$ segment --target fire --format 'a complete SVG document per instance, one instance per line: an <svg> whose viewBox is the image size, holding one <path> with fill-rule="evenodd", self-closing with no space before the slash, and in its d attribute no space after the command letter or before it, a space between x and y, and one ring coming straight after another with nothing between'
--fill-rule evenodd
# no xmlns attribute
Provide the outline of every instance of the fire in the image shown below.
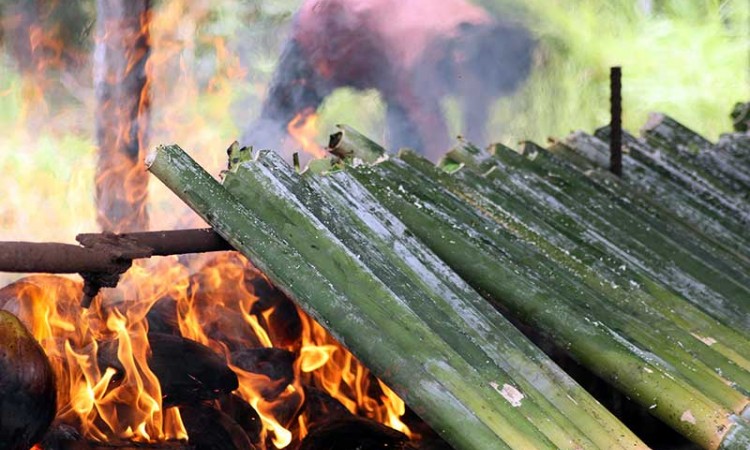
<svg viewBox="0 0 750 450"><path fill-rule="evenodd" d="M348 351L332 338L324 328L300 310L303 324L301 355L296 367L299 371L299 376L303 378L307 377L341 403L352 413L360 414L385 424L411 437L415 437L407 425L400 420L405 413L405 404L392 390L379 380L377 380L377 389L370 384L374 379L367 368L363 365ZM372 396L372 390L380 390L380 395ZM307 424L313 418L306 417Z"/></svg>
<svg viewBox="0 0 750 450"><path fill-rule="evenodd" d="M177 413L166 414L162 408L160 385L147 363L149 347L147 342L145 317L136 317L153 300L148 298L136 298L138 305L122 314L117 307L101 304L89 310L82 310L79 305L82 285L60 277L35 276L20 282L13 296L13 305L3 305L7 309L16 310L19 316L29 327L48 355L56 375L58 387L58 418L67 423L77 423L84 435L93 440L103 441L115 439L123 439L144 442L184 438L186 433ZM99 342L115 342L117 357L124 369L121 374L111 367L102 372L98 363Z"/></svg>
<svg viewBox="0 0 750 450"><path fill-rule="evenodd" d="M311 109L307 109L297 114L287 125L287 130L289 134L305 152L316 158L321 158L327 155L326 151L314 141L318 133L318 115Z"/></svg>
<svg viewBox="0 0 750 450"><path fill-rule="evenodd" d="M58 418L63 422L76 424L88 439L100 441L124 440L147 442L189 438L178 408L163 408L160 382L149 366L148 316L156 302L168 300L176 302L176 333L205 345L224 357L228 366L238 376L239 388L235 393L255 409L263 426L261 442L269 442L270 448L284 449L304 438L310 425L321 417L311 417L303 408L307 386L314 386L328 393L351 412L371 418L411 436L411 432L401 419L405 412L405 405L385 384L371 376L367 369L318 324L296 307L278 317L280 305L260 296L268 282L243 258L233 252L213 257L194 275L174 258L162 258L147 265L139 264L126 274L117 290L110 290L87 310L80 309L81 284L64 278L38 275L21 282L20 290L12 297L19 299L17 305L0 305L18 313L44 348L53 364L58 379L59 405ZM233 360L234 352L250 348L268 348L272 346L295 354L294 377L289 384L243 368ZM115 343L118 367L101 367L102 345ZM292 317L298 317L301 328L294 340L284 335Z"/></svg>
<svg viewBox="0 0 750 450"><path fill-rule="evenodd" d="M274 331L274 309L268 309L256 315L248 312L262 308L252 286L255 279L263 277L242 256L227 253L199 271L178 301L179 322L182 335L202 343L223 354L240 381L239 395L254 407L259 414L266 432L276 448L286 448L296 436L296 440L305 437L310 419L301 415L297 423L289 423L275 413L279 410L298 410L304 402L304 389L301 382L310 382L329 393L353 413L359 413L411 435L408 427L399 419L405 412L404 403L379 380L378 385L382 393L379 398L370 397L369 389L371 380L366 368L320 326L299 309L294 310L301 320L302 328L300 340L284 346L284 338ZM294 381L276 399L269 400L262 394L272 382L268 377L244 370L231 362L231 346L253 345L265 347L283 347L297 355ZM211 337L205 330L217 328L216 324L223 321L229 312L240 317L247 326L231 335L231 345ZM260 320L265 323L268 329L260 327ZM275 323L283 327L287 323Z"/></svg>

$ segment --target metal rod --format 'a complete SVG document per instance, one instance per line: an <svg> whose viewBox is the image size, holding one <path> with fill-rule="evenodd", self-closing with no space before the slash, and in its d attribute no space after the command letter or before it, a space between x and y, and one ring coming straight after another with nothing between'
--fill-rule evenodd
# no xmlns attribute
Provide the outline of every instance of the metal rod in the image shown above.
<svg viewBox="0 0 750 450"><path fill-rule="evenodd" d="M622 87L621 78L621 66L610 67L610 105L611 109L610 140L610 171L617 176L622 176L622 96L621 91Z"/></svg>

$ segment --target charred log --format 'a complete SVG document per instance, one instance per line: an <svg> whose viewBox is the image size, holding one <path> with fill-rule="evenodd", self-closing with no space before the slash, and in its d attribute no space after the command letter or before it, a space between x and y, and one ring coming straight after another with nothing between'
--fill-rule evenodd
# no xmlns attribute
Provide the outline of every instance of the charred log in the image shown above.
<svg viewBox="0 0 750 450"><path fill-rule="evenodd" d="M150 368L158 378L162 389L164 407L187 404L198 401L215 399L225 393L231 392L239 387L237 378L221 357L208 347L183 337L158 333L148 333L151 352L148 362ZM122 373L123 368L117 357L118 341L110 341L101 344L98 355L99 368L113 367Z"/></svg>
<svg viewBox="0 0 750 450"><path fill-rule="evenodd" d="M32 275L18 280L0 289L0 310L5 310L17 316L28 328L32 327L33 320L32 313L34 309L32 304L42 299L55 299L55 305L59 314L68 317L80 312L78 305L82 283L67 278L51 275Z"/></svg>
<svg viewBox="0 0 750 450"><path fill-rule="evenodd" d="M310 386L305 386L305 397L304 412L308 420L308 427L315 427L318 423L338 421L351 418L353 415L344 405L324 391Z"/></svg>
<svg viewBox="0 0 750 450"><path fill-rule="evenodd" d="M260 317L264 317L259 313L272 308L274 308L268 319L268 330L275 345L284 346L291 345L299 341L302 331L302 323L296 305L280 291L273 286L264 276L260 275L247 282L251 286L253 294L259 299L253 304L250 312Z"/></svg>
<svg viewBox="0 0 750 450"><path fill-rule="evenodd" d="M162 442L150 444L148 443L126 442L94 442L83 440L73 440L71 441L62 441L51 447L42 447L46 450L194 450L197 448L190 444L179 442Z"/></svg>
<svg viewBox="0 0 750 450"><path fill-rule="evenodd" d="M11 450L26 450L41 439L54 418L56 410L56 390L54 374L44 351L18 318L5 311L0 311L0 448Z"/></svg>
<svg viewBox="0 0 750 450"><path fill-rule="evenodd" d="M261 343L246 321L243 315L232 309L219 305L214 305L202 308L201 314L203 330L209 338L223 343L230 351L234 351L244 348L249 348L260 347Z"/></svg>
<svg viewBox="0 0 750 450"><path fill-rule="evenodd" d="M379 423L370 420L352 416L346 419L341 419L323 423L311 429L300 445L299 450L349 450L353 449L366 450L409 450L418 448L409 442L409 438L404 434Z"/></svg>
<svg viewBox="0 0 750 450"><path fill-rule="evenodd" d="M180 408L182 419L189 436L189 440L196 450L255 450L256 448L240 426L227 415L220 411L204 404L186 406Z"/></svg>
<svg viewBox="0 0 750 450"><path fill-rule="evenodd" d="M259 445L261 441L261 435L263 427L261 420L257 412L251 405L235 394L229 394L221 397L218 401L219 409L237 423L243 429L250 440L255 445Z"/></svg>
<svg viewBox="0 0 750 450"><path fill-rule="evenodd" d="M177 302L174 298L168 296L157 300L146 315L150 333L155 333L171 335L180 335L179 325L178 321Z"/></svg>
<svg viewBox="0 0 750 450"><path fill-rule="evenodd" d="M248 372L267 376L271 382L260 393L265 399L270 400L275 398L284 391L287 386L294 380L294 367L295 355L288 351L277 348L254 348L232 352L231 357L232 364Z"/></svg>

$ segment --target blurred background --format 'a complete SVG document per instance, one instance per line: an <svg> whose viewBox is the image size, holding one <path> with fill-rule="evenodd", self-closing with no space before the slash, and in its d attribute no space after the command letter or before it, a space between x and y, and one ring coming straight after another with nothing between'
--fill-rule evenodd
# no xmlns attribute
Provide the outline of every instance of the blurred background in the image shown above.
<svg viewBox="0 0 750 450"><path fill-rule="evenodd" d="M476 0L495 15L522 20L539 39L532 76L517 93L493 105L488 137L512 146L525 138L544 143L548 137L562 137L576 129L591 131L609 121L609 66L623 66L624 127L636 133L651 111L665 112L712 140L732 128L728 113L735 102L750 99L750 2L742 0ZM95 0L0 0L0 177L0 239L72 242L76 233L99 230L93 198L96 160L95 105L91 58L95 43ZM147 146L177 142L216 176L226 163L225 149L256 116L300 0L162 0L153 2L153 15L149 24L151 54L147 67L151 102L150 125ZM335 123L347 123L379 141L384 135L384 106L377 93L341 89L325 101L314 129L319 143L325 143ZM151 229L183 228L201 223L157 182L150 182L148 192ZM443 104L453 134L458 134L458 103L447 98Z"/></svg>

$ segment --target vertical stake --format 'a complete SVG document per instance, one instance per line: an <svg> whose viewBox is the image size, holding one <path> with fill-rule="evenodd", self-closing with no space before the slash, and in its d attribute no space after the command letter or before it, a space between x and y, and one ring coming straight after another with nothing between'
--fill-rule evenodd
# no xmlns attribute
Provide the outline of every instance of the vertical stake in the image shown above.
<svg viewBox="0 0 750 450"><path fill-rule="evenodd" d="M622 87L621 76L621 66L610 67L610 95L611 118L610 129L610 171L617 176L622 176L622 96L621 91Z"/></svg>
<svg viewBox="0 0 750 450"><path fill-rule="evenodd" d="M296 152L292 154L293 158L293 166L295 170L295 172L300 173L300 165L299 154L300 153Z"/></svg>

